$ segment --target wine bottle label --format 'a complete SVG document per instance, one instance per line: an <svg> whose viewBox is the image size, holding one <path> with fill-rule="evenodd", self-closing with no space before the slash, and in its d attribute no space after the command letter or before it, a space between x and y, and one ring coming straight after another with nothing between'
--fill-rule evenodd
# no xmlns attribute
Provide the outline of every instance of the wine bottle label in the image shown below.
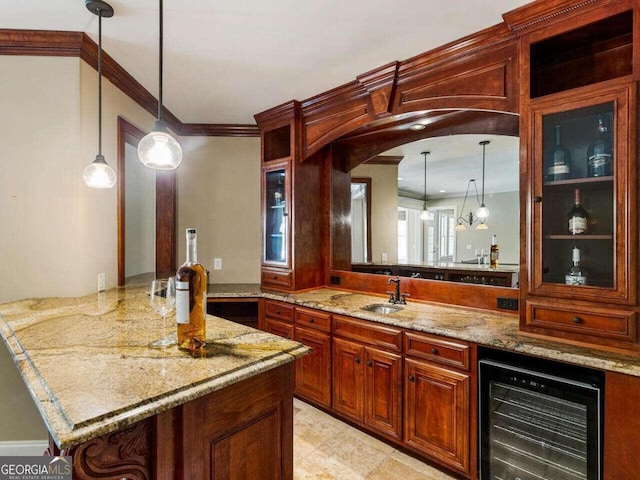
<svg viewBox="0 0 640 480"><path fill-rule="evenodd" d="M586 285L587 280L585 275L574 275L566 274L565 277L565 283L568 285Z"/></svg>
<svg viewBox="0 0 640 480"><path fill-rule="evenodd" d="M583 217L573 217L569 219L569 232L572 234L582 234L586 232L587 228L587 219Z"/></svg>
<svg viewBox="0 0 640 480"><path fill-rule="evenodd" d="M189 282L176 282L176 322L179 324L190 324L189 292Z"/></svg>
<svg viewBox="0 0 640 480"><path fill-rule="evenodd" d="M547 170L547 174L550 175L556 175L567 174L570 172L569 167L568 165L556 165L549 167Z"/></svg>

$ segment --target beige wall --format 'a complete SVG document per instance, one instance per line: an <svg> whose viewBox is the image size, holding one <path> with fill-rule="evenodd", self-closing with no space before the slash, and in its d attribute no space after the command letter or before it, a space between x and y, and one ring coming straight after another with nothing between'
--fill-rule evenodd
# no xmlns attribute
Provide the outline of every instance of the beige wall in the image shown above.
<svg viewBox="0 0 640 480"><path fill-rule="evenodd" d="M185 258L185 229L192 227L198 229L198 259L210 272L209 283L260 283L261 228L260 189L260 138L196 137L186 137L181 139L185 155L178 177L178 237L177 263L181 264ZM213 270L215 256L222 259L222 270Z"/></svg>
<svg viewBox="0 0 640 480"><path fill-rule="evenodd" d="M0 56L2 79L0 86L2 157L0 164L0 237L0 303L30 297L83 295L96 290L98 273L106 272L107 288L115 286L117 279L117 208L116 189L100 190L87 188L81 177L84 167L94 159L97 152L97 76L95 70L76 58ZM184 163L178 173L178 223L180 230L193 225L200 229L199 247L202 263L211 269L213 282L259 282L260 237L259 166L259 139L205 138L181 138L185 151ZM0 441L46 439L46 429L3 345L0 354L0 380L4 382L0 397ZM151 128L155 119L106 80L103 84L103 153L111 167L116 168L117 116L122 116L145 131ZM223 257L223 270L219 272L212 269L213 256ZM184 258L184 237L179 235L180 252L178 258Z"/></svg>
<svg viewBox="0 0 640 480"><path fill-rule="evenodd" d="M361 164L351 171L351 177L360 177L371 178L372 182L371 228L372 234L372 254L371 258L373 262L382 262L382 253L386 253L388 262L396 263L398 250L397 242L398 198L397 180L398 170L397 165L371 165Z"/></svg>

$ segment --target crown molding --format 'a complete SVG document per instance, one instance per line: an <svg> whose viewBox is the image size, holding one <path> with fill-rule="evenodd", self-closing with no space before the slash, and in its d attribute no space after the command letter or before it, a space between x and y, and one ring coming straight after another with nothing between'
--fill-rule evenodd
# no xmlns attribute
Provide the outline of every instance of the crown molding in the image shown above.
<svg viewBox="0 0 640 480"><path fill-rule="evenodd" d="M97 56L98 46L89 36L82 32L30 30L0 29L0 55L45 56L78 57L97 71ZM156 116L158 100L107 53L103 49L103 76L151 115ZM174 132L181 136L218 136L241 137L258 137L260 133L257 125L245 124L207 124L183 123L172 113L163 106L163 119Z"/></svg>

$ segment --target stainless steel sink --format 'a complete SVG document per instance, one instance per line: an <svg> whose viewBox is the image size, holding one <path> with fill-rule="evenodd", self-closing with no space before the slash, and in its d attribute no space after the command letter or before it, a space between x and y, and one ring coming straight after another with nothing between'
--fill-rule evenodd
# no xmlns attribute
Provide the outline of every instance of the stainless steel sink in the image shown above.
<svg viewBox="0 0 640 480"><path fill-rule="evenodd" d="M388 315L402 310L403 308L399 306L388 304L371 304L366 306L362 307L362 309L374 313Z"/></svg>

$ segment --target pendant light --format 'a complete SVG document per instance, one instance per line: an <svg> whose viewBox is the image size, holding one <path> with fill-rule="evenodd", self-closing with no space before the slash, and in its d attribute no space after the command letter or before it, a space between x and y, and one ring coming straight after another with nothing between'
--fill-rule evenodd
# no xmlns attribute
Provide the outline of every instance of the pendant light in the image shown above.
<svg viewBox="0 0 640 480"><path fill-rule="evenodd" d="M86 0L85 3L87 9L98 16L99 20L98 41L98 153L92 163L85 167L83 174L83 179L86 185L92 188L112 188L116 182L116 176L115 172L107 163L102 153L102 18L109 18L113 16L114 12L112 7L108 4L99 0Z"/></svg>
<svg viewBox="0 0 640 480"><path fill-rule="evenodd" d="M165 170L172 170L178 167L182 160L183 153L180 144L170 133L166 125L162 119L163 89L163 1L159 0L159 78L158 111L157 119L151 132L140 140L138 146L138 155L140 160L145 166L156 169Z"/></svg>
<svg viewBox="0 0 640 480"><path fill-rule="evenodd" d="M487 229L486 223L486 219L488 218L490 213L489 209L485 205L484 201L485 183L485 157L486 145L490 143L490 140L485 140L478 143L483 146L482 165L482 188L481 203L479 207L476 212L476 217L479 219L480 223L475 229Z"/></svg>
<svg viewBox="0 0 640 480"><path fill-rule="evenodd" d="M427 172L427 156L431 153L428 151L424 151L420 153L424 156L424 201L423 210L419 218L424 221L428 220L431 216L429 211L427 209L427 185L426 181L427 177L426 170Z"/></svg>

